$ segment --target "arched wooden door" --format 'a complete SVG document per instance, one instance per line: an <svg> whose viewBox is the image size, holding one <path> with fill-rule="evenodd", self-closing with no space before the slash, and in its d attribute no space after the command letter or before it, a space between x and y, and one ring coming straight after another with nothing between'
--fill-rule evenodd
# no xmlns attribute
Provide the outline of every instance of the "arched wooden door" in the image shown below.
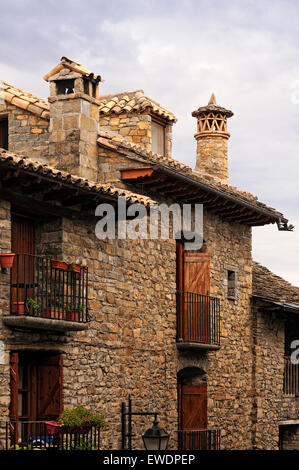
<svg viewBox="0 0 299 470"><path fill-rule="evenodd" d="M194 385L180 384L178 386L179 414L179 442L181 450L202 450L206 449L206 433L204 432L207 428L207 384L203 383Z"/></svg>

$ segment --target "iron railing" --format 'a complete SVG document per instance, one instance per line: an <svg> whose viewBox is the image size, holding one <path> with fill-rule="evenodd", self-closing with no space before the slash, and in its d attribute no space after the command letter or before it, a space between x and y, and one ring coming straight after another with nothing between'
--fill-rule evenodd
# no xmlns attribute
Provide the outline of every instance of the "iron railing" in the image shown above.
<svg viewBox="0 0 299 470"><path fill-rule="evenodd" d="M66 320L78 322L88 322L88 308L87 304L88 294L88 267L83 267L78 271L73 270L66 265L65 269L57 268L52 260L48 258L40 256L25 254L16 254L11 272L11 313L14 315L25 315L60 320Z"/></svg>
<svg viewBox="0 0 299 470"><path fill-rule="evenodd" d="M100 450L101 444L101 429L97 426L91 426L80 429L71 430L64 427L54 427L43 421L8 421L6 425L5 450L17 450L21 449L25 450L44 449L71 450Z"/></svg>
<svg viewBox="0 0 299 470"><path fill-rule="evenodd" d="M178 342L197 343L201 343L209 345L220 345L220 299L206 295L189 292L181 292L177 291L177 309L178 319L177 323L178 327L177 338Z"/></svg>
<svg viewBox="0 0 299 470"><path fill-rule="evenodd" d="M178 431L178 450L220 450L220 429L209 429L207 430L182 430Z"/></svg>
<svg viewBox="0 0 299 470"><path fill-rule="evenodd" d="M292 395L299 396L299 364L296 364L292 363L290 357L285 357L284 360L284 374L283 393L286 395Z"/></svg>

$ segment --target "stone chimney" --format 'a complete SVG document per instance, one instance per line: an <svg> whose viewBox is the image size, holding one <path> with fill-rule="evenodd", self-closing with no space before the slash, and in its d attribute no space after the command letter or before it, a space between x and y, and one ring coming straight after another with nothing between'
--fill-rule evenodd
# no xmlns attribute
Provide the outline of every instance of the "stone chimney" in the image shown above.
<svg viewBox="0 0 299 470"><path fill-rule="evenodd" d="M50 128L49 161L51 165L82 177L96 181L98 172L97 151L97 143L99 120L98 82L102 81L101 76L91 72L81 65L66 57L62 57L61 62L43 78L50 83L50 95L49 99L50 109Z"/></svg>
<svg viewBox="0 0 299 470"><path fill-rule="evenodd" d="M213 93L207 106L201 107L191 114L197 118L197 132L194 137L197 141L197 153L196 170L206 173L218 178L227 183L228 183L228 160L227 143L230 135L227 131L227 118L233 116L233 112L217 105L215 96Z"/></svg>

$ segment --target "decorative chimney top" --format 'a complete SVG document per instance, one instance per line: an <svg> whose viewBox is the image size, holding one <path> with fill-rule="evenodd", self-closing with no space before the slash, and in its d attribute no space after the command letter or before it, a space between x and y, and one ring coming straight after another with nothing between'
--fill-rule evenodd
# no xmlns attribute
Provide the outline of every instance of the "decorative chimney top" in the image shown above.
<svg viewBox="0 0 299 470"><path fill-rule="evenodd" d="M50 96L67 95L75 93L82 93L93 98L98 98L99 95L98 90L98 83L103 81L102 77L98 74L92 72L77 62L67 57L63 56L59 64L56 66L48 73L44 77L45 80L51 83Z"/></svg>
<svg viewBox="0 0 299 470"><path fill-rule="evenodd" d="M211 97L208 103L208 105L201 107L196 110L192 112L192 117L196 117L203 113L209 113L209 112L213 113L217 112L222 114L226 116L228 118L233 116L233 112L223 107L219 106L216 102L216 98L214 93L212 93Z"/></svg>
<svg viewBox="0 0 299 470"><path fill-rule="evenodd" d="M228 182L227 142L230 136L227 130L227 119L233 115L233 112L221 106L217 105L215 95L213 92L207 105L199 108L192 112L192 116L197 117L197 131L194 137L197 141L197 157L196 170L205 172L222 180Z"/></svg>

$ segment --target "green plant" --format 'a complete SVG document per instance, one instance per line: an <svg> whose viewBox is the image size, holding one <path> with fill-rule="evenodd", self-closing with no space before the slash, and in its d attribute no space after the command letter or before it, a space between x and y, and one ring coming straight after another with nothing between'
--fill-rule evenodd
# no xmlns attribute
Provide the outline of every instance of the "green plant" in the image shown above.
<svg viewBox="0 0 299 470"><path fill-rule="evenodd" d="M87 439L84 437L80 436L78 439L77 435L74 440L75 441L72 441L67 445L63 447L63 450L96 450L96 448L92 445L92 441L91 439Z"/></svg>
<svg viewBox="0 0 299 470"><path fill-rule="evenodd" d="M61 426L75 427L88 425L106 427L107 423L103 414L94 413L89 409L83 406L84 405L80 405L72 409L64 409L59 418L59 422Z"/></svg>
<svg viewBox="0 0 299 470"><path fill-rule="evenodd" d="M33 309L35 313L37 311L38 311L40 307L39 305L34 299L30 298L28 300L27 298L26 305L28 309Z"/></svg>
<svg viewBox="0 0 299 470"><path fill-rule="evenodd" d="M9 447L8 450L34 450L32 451L40 450L46 450L46 448L44 447L35 447L31 445L25 446L21 446L16 444Z"/></svg>
<svg viewBox="0 0 299 470"><path fill-rule="evenodd" d="M68 304L67 306L68 310L73 311L78 311L78 310L82 312L83 310L83 305L79 304L81 305Z"/></svg>

